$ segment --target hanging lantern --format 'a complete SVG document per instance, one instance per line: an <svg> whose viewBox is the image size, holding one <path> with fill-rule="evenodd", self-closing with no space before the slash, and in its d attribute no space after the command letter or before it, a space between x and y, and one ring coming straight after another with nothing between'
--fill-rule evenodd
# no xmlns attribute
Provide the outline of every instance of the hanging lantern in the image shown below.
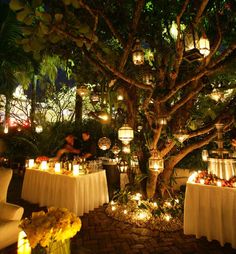
<svg viewBox="0 0 236 254"><path fill-rule="evenodd" d="M189 136L189 135L185 129L184 131L181 127L180 129L176 134L175 132L174 136L179 142L183 143Z"/></svg>
<svg viewBox="0 0 236 254"><path fill-rule="evenodd" d="M118 139L121 140L122 143L126 145L130 143L133 140L134 136L134 132L132 128L127 124L123 124L123 125L118 131Z"/></svg>
<svg viewBox="0 0 236 254"><path fill-rule="evenodd" d="M109 149L111 145L111 141L110 139L106 137L103 137L99 139L98 142L98 146L101 150L105 150L104 151Z"/></svg>
<svg viewBox="0 0 236 254"><path fill-rule="evenodd" d="M144 71L142 79L143 79L143 83L147 85L153 85L154 81L154 77L151 70L148 69Z"/></svg>
<svg viewBox="0 0 236 254"><path fill-rule="evenodd" d="M132 55L133 63L136 65L142 65L144 62L144 52L142 48L141 47L140 41L137 39L133 48Z"/></svg>
<svg viewBox="0 0 236 254"><path fill-rule="evenodd" d="M43 127L40 125L39 125L35 127L35 132L37 133L41 133L43 131Z"/></svg>
<svg viewBox="0 0 236 254"><path fill-rule="evenodd" d="M99 94L94 92L90 95L90 100L92 104L95 104L99 102L100 98Z"/></svg>
<svg viewBox="0 0 236 254"><path fill-rule="evenodd" d="M219 100L223 101L224 97L224 93L217 89L214 89L210 95L209 95L211 99L215 100L216 101L221 101Z"/></svg>
<svg viewBox="0 0 236 254"><path fill-rule="evenodd" d="M100 121L101 119L101 122L105 124L106 123L108 123L110 119L110 115L106 112L105 111L101 111L97 113L97 117L98 117Z"/></svg>
<svg viewBox="0 0 236 254"><path fill-rule="evenodd" d="M125 160L123 159L122 158L118 164L118 169L120 173L127 173L128 169L128 162Z"/></svg>
<svg viewBox="0 0 236 254"><path fill-rule="evenodd" d="M126 144L128 145L123 145L122 148L122 152L126 154L129 154L131 151L130 144Z"/></svg>
<svg viewBox="0 0 236 254"><path fill-rule="evenodd" d="M209 55L210 51L210 44L209 40L206 35L205 32L200 39L199 42L199 50L201 54L205 57Z"/></svg>
<svg viewBox="0 0 236 254"><path fill-rule="evenodd" d="M83 85L77 88L77 93L82 97L87 96L89 93L89 91L87 87Z"/></svg>
<svg viewBox="0 0 236 254"><path fill-rule="evenodd" d="M152 154L150 158L149 159L149 169L154 171L158 171L160 173L163 171L164 167L164 161L161 157L159 152L156 150L155 150L150 154Z"/></svg>
<svg viewBox="0 0 236 254"><path fill-rule="evenodd" d="M116 145L113 145L112 149L111 147L111 151L112 151L114 155L118 155L120 151L121 150L119 146L115 144Z"/></svg>
<svg viewBox="0 0 236 254"><path fill-rule="evenodd" d="M203 151L202 149L202 159L203 161L207 161L209 156L208 151L204 149Z"/></svg>
<svg viewBox="0 0 236 254"><path fill-rule="evenodd" d="M142 127L141 125L137 127L138 132L141 132L142 128L143 130L143 125Z"/></svg>
<svg viewBox="0 0 236 254"><path fill-rule="evenodd" d="M167 117L163 116L164 117L159 117L158 120L158 124L163 125L167 125Z"/></svg>

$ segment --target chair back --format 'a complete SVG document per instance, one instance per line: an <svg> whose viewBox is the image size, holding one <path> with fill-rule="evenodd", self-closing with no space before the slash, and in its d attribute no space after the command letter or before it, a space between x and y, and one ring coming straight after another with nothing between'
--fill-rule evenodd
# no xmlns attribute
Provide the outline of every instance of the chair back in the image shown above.
<svg viewBox="0 0 236 254"><path fill-rule="evenodd" d="M7 194L8 189L10 181L12 177L13 171L12 169L5 169L1 168L0 171L0 202L6 202Z"/></svg>

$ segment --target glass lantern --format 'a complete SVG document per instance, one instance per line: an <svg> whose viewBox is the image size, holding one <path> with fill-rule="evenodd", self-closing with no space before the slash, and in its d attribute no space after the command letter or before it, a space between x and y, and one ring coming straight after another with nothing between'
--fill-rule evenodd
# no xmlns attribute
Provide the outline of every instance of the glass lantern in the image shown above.
<svg viewBox="0 0 236 254"><path fill-rule="evenodd" d="M204 149L203 151L202 149L202 160L206 162L207 161L209 156L208 151Z"/></svg>
<svg viewBox="0 0 236 254"><path fill-rule="evenodd" d="M175 132L174 137L181 143L183 143L189 136L189 135L186 130L180 129L176 134Z"/></svg>
<svg viewBox="0 0 236 254"><path fill-rule="evenodd" d="M77 93L82 97L86 96L90 93L89 92L88 88L84 85L81 86L77 88Z"/></svg>
<svg viewBox="0 0 236 254"><path fill-rule="evenodd" d="M158 123L161 125L167 125L167 117L163 116L164 117L159 117L158 119Z"/></svg>
<svg viewBox="0 0 236 254"><path fill-rule="evenodd" d="M90 96L90 100L92 104L95 104L99 102L100 101L100 97L98 93L93 92Z"/></svg>
<svg viewBox="0 0 236 254"><path fill-rule="evenodd" d="M149 159L149 169L154 171L158 171L159 173L163 171L164 167L164 161L161 157L159 152L155 150L154 152L153 150L151 157Z"/></svg>
<svg viewBox="0 0 236 254"><path fill-rule="evenodd" d="M43 131L43 127L41 125L37 125L35 128L35 132L37 133L41 133Z"/></svg>
<svg viewBox="0 0 236 254"><path fill-rule="evenodd" d="M127 145L133 140L134 136L134 132L132 128L127 124L123 124L123 125L120 129L119 127L118 134L118 139L122 141L121 142L125 145Z"/></svg>
<svg viewBox="0 0 236 254"><path fill-rule="evenodd" d="M144 84L152 86L154 82L154 77L151 71L152 70L147 70L145 71L144 71L142 79L143 79L143 82Z"/></svg>
<svg viewBox="0 0 236 254"><path fill-rule="evenodd" d="M121 159L118 165L118 169L120 173L127 173L128 171L128 162L126 160L122 159Z"/></svg>
<svg viewBox="0 0 236 254"><path fill-rule="evenodd" d="M205 57L209 55L210 51L210 44L209 40L206 35L205 32L200 39L199 42L199 50L201 54Z"/></svg>
<svg viewBox="0 0 236 254"><path fill-rule="evenodd" d="M137 39L133 48L132 55L132 59L134 64L137 65L142 65L144 62L144 52L142 48L141 47L140 41Z"/></svg>
<svg viewBox="0 0 236 254"><path fill-rule="evenodd" d="M103 137L99 139L98 142L98 146L101 150L105 150L104 151L109 149L111 145L111 141L110 139L106 137Z"/></svg>
<svg viewBox="0 0 236 254"><path fill-rule="evenodd" d="M112 151L114 155L118 155L121 150L119 146L115 144L116 145L113 145L112 149L111 147L111 151Z"/></svg>
<svg viewBox="0 0 236 254"><path fill-rule="evenodd" d="M129 154L131 151L130 144L126 144L128 145L123 145L122 148L122 152L126 154Z"/></svg>

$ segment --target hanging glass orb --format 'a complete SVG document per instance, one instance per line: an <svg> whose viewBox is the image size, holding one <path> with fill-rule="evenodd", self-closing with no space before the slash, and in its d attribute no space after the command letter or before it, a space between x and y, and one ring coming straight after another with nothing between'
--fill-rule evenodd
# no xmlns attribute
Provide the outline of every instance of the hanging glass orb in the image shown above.
<svg viewBox="0 0 236 254"><path fill-rule="evenodd" d="M130 144L126 144L128 145L123 145L122 148L122 152L126 154L129 154L131 151Z"/></svg>
<svg viewBox="0 0 236 254"><path fill-rule="evenodd" d="M205 32L200 39L199 42L199 50L201 54L205 57L209 55L210 51L210 44L209 40L206 35Z"/></svg>
<svg viewBox="0 0 236 254"><path fill-rule="evenodd" d="M132 59L134 64L137 65L142 65L144 62L144 52L142 48L141 47L140 41L137 39L133 48L132 55Z"/></svg>
<svg viewBox="0 0 236 254"><path fill-rule="evenodd" d="M118 139L121 140L122 143L126 145L130 143L133 140L134 136L134 132L132 128L127 124L123 124L123 125L120 129L119 127L118 134Z"/></svg>
<svg viewBox="0 0 236 254"><path fill-rule="evenodd" d="M161 157L159 152L157 150L153 150L155 151L152 151L151 156L149 159L149 169L154 171L158 171L160 173L163 171L164 167L164 161Z"/></svg>
<svg viewBox="0 0 236 254"><path fill-rule="evenodd" d="M87 96L90 92L88 88L84 85L81 86L77 88L77 93L82 97Z"/></svg>
<svg viewBox="0 0 236 254"><path fill-rule="evenodd" d="M35 127L35 132L37 133L41 133L43 131L43 127L40 125L39 125Z"/></svg>
<svg viewBox="0 0 236 254"><path fill-rule="evenodd" d="M185 129L184 131L181 127L178 132L174 134L174 136L179 142L183 143L189 136L189 135Z"/></svg>
<svg viewBox="0 0 236 254"><path fill-rule="evenodd" d="M118 169L120 173L127 173L128 169L128 162L126 160L122 159L121 159L117 166L118 166Z"/></svg>
<svg viewBox="0 0 236 254"><path fill-rule="evenodd" d="M98 142L98 146L101 150L105 150L104 151L109 149L111 145L111 141L110 139L106 137L103 137L99 139Z"/></svg>
<svg viewBox="0 0 236 254"><path fill-rule="evenodd" d="M119 146L115 144L116 145L113 145L112 149L111 147L111 151L112 151L114 155L118 155L121 150Z"/></svg>

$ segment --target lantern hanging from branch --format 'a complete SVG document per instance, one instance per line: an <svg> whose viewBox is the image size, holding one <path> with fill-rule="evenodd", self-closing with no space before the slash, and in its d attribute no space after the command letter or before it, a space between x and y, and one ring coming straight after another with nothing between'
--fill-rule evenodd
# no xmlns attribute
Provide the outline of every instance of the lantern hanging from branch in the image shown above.
<svg viewBox="0 0 236 254"><path fill-rule="evenodd" d="M174 136L179 142L183 143L189 136L189 135L185 129L184 131L181 127L178 132L174 134Z"/></svg>
<svg viewBox="0 0 236 254"><path fill-rule="evenodd" d="M82 97L87 96L90 92L88 88L84 85L81 86L77 88L77 93Z"/></svg>
<svg viewBox="0 0 236 254"><path fill-rule="evenodd" d="M136 65L142 65L144 62L144 52L142 48L139 40L137 39L135 43L133 48L132 55L133 63Z"/></svg>
<svg viewBox="0 0 236 254"><path fill-rule="evenodd" d="M118 138L123 144L127 145L133 140L134 136L134 132L132 128L127 124L123 124L123 125L120 129L119 127L118 134Z"/></svg>
<svg viewBox="0 0 236 254"><path fill-rule="evenodd" d="M118 155L121 150L119 146L115 144L114 144L112 148L111 147L111 151L112 151L114 155Z"/></svg>
<svg viewBox="0 0 236 254"><path fill-rule="evenodd" d="M95 92L93 92L90 96L90 100L92 104L97 104L99 102L100 98L99 94Z"/></svg>
<svg viewBox="0 0 236 254"><path fill-rule="evenodd" d="M208 151L204 149L203 151L202 149L202 160L206 162L207 161L209 156Z"/></svg>
<svg viewBox="0 0 236 254"><path fill-rule="evenodd" d="M209 40L204 32L203 34L199 41L199 50L201 54L205 57L209 55L210 51L210 44Z"/></svg>
<svg viewBox="0 0 236 254"><path fill-rule="evenodd" d="M146 69L145 71L144 69L143 76L142 75L143 82L144 84L152 86L154 83L154 77L152 71L150 69Z"/></svg>
<svg viewBox="0 0 236 254"><path fill-rule="evenodd" d="M157 150L153 150L155 151L152 151L151 156L149 159L149 169L155 171L159 172L160 174L163 171L164 167L164 162L163 158L161 158L160 154Z"/></svg>
<svg viewBox="0 0 236 254"><path fill-rule="evenodd" d="M122 148L122 152L126 154L129 154L131 151L130 144L126 144L128 145L123 145Z"/></svg>
<svg viewBox="0 0 236 254"><path fill-rule="evenodd" d="M110 139L106 137L103 137L99 139L98 142L98 146L101 150L105 150L104 151L109 149L111 145L111 141Z"/></svg>

